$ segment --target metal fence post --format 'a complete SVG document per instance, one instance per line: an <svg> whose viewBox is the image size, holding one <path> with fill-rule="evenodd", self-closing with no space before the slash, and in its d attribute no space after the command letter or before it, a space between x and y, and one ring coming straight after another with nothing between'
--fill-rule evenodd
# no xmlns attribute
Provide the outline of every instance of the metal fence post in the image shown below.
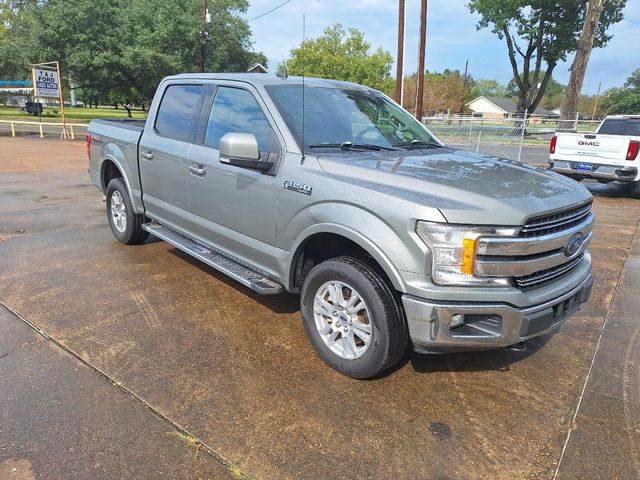
<svg viewBox="0 0 640 480"><path fill-rule="evenodd" d="M476 153L479 153L479 148L481 139L482 131L482 126L483 128L482 121L479 129L477 142L476 149Z"/></svg>
<svg viewBox="0 0 640 480"><path fill-rule="evenodd" d="M526 128L528 112L527 108L524 113L524 116L521 128L521 132L517 161L521 163L522 150L525 132Z"/></svg>

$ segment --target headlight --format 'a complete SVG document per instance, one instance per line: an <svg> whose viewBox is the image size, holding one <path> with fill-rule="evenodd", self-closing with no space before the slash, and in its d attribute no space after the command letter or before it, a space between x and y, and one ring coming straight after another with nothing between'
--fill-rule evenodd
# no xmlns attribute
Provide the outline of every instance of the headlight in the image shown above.
<svg viewBox="0 0 640 480"><path fill-rule="evenodd" d="M431 250L432 254L432 279L434 283L441 285L467 285L490 286L498 285L503 286L510 284L507 278L482 278L474 275L474 267L477 239L481 236L512 236L516 231L512 228L502 228L456 225L418 221L416 225L416 232Z"/></svg>

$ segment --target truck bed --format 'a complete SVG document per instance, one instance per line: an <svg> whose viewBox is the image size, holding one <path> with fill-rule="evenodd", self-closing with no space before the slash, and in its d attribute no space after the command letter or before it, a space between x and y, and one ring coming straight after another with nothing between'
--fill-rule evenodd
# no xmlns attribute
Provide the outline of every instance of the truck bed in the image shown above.
<svg viewBox="0 0 640 480"><path fill-rule="evenodd" d="M142 132L146 121L145 119L116 118L114 119L96 119L92 120L92 123L97 124L117 125L118 128L123 128L140 132Z"/></svg>
<svg viewBox="0 0 640 480"><path fill-rule="evenodd" d="M146 121L137 119L96 119L91 121L88 130L88 144L90 152L90 166L89 171L93 184L104 192L106 188L101 179L102 163L105 150L109 152L109 156L126 179L127 183L130 187L134 203L138 207L137 196L140 192L140 185L138 171L138 145L143 132Z"/></svg>

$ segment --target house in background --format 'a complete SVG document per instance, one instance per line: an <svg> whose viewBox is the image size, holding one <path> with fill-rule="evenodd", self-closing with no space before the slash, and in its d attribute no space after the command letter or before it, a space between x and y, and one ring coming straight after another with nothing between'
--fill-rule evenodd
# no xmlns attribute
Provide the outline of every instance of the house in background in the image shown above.
<svg viewBox="0 0 640 480"><path fill-rule="evenodd" d="M269 71L266 67L259 63L256 63L252 65L247 69L247 72L252 73L269 73Z"/></svg>
<svg viewBox="0 0 640 480"><path fill-rule="evenodd" d="M508 98L487 96L481 96L465 104L473 113L474 117L493 119L507 119L522 116L517 113L517 104ZM534 123L539 123L542 119L559 117L559 115L541 107L539 107L533 112L528 115Z"/></svg>

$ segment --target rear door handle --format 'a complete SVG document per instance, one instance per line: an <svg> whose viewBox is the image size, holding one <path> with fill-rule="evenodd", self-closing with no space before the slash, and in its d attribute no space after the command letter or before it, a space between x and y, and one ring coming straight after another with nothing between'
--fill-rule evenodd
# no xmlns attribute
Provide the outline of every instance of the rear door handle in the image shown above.
<svg viewBox="0 0 640 480"><path fill-rule="evenodd" d="M153 158L153 153L150 151L144 151L140 153L142 157L148 160L152 160Z"/></svg>
<svg viewBox="0 0 640 480"><path fill-rule="evenodd" d="M206 169L203 165L195 164L191 164L188 168L190 172L196 175L200 176L204 176L206 173Z"/></svg>

